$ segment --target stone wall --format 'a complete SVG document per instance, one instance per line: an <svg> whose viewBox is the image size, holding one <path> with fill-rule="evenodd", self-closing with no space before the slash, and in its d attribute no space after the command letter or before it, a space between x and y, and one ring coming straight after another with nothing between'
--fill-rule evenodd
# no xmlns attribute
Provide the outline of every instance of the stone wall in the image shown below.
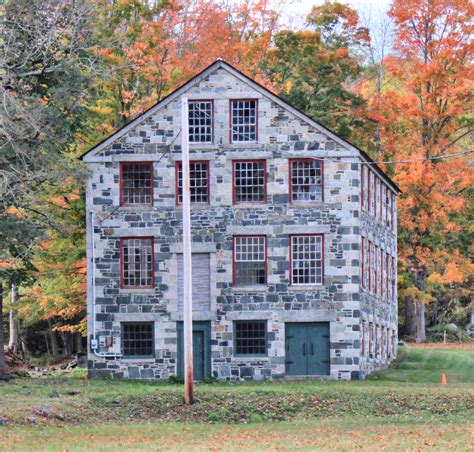
<svg viewBox="0 0 474 452"><path fill-rule="evenodd" d="M335 141L330 136L281 106L258 90L220 68L185 93L191 99L214 99L215 115L214 119L215 141L213 145L191 145L191 160L208 160L210 173L210 205L192 207L192 230L193 252L211 253L211 311L197 313L194 319L212 321L212 371L214 376L227 379L282 378L285 372L285 321L329 321L331 341L331 379L357 378L385 362L362 363L360 353L360 316L375 316L390 325L396 325L396 306L386 307L362 294L360 286L360 262L361 226L375 235L382 235L396 253L396 239L361 217L360 208L360 155L355 149ZM87 210L93 212L96 262L95 325L102 353L120 353L120 323L124 321L155 321L155 358L148 360L126 360L89 355L90 376L111 374L117 377L166 379L176 372L177 350L177 321L182 319L177 300L177 253L182 252L181 237L182 212L175 199L175 165L180 159L180 98L171 101L100 152L86 159L91 175L87 185ZM266 287L232 287L232 236L240 234L258 234L267 236L268 262ZM154 289L134 290L120 289L120 237L154 236L155 284ZM302 233L324 234L324 283L309 287L297 287L289 285L289 235ZM324 157L324 202L298 206L288 203L289 170L288 158ZM154 199L152 208L119 207L119 165L120 161L154 161ZM265 205L232 205L232 159L265 159L267 163L267 201ZM230 98L258 98L258 144L232 144L228 143L229 103ZM251 359L233 357L233 321L242 319L260 319L268 321L268 357ZM92 330L91 217L88 213L88 288L89 336ZM102 339L112 335L113 342Z"/></svg>

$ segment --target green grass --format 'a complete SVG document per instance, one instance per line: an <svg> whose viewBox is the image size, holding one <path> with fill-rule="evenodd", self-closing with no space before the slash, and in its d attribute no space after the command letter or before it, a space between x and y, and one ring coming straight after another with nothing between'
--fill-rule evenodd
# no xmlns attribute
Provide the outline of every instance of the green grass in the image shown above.
<svg viewBox="0 0 474 452"><path fill-rule="evenodd" d="M399 362L396 369L375 373L371 380L418 384L429 383L439 383L442 372L446 374L449 384L459 386L463 384L474 385L474 350L450 350L419 348L409 349L409 353L403 352L407 357Z"/></svg>
<svg viewBox="0 0 474 452"><path fill-rule="evenodd" d="M58 450L66 443L69 450L80 450L83 443L96 450L138 448L146 449L181 448L184 444L197 449L225 446L218 438L223 435L229 439L225 445L229 450L238 447L271 448L276 445L284 449L294 444L301 448L332 448L335 443L340 449L382 446L384 437L394 449L424 448L423 438L442 448L450 442L459 449L468 449L469 433L474 421L474 352L470 350L409 349L402 354L396 368L377 373L364 381L326 381L312 380L294 381L197 384L195 394L197 403L190 407L182 406L182 385L155 382L116 380L82 381L80 372L34 379L20 378L7 383L0 382L0 415L7 420L7 426L0 427L0 443L17 450L35 449L38 439L47 449ZM447 373L448 386L439 385L441 373ZM263 432L266 443L256 440L257 432ZM334 442L334 437L349 438L352 442ZM60 398L51 398L53 388L60 393ZM70 390L78 391L77 395L66 395ZM30 426L33 415L36 423Z"/></svg>

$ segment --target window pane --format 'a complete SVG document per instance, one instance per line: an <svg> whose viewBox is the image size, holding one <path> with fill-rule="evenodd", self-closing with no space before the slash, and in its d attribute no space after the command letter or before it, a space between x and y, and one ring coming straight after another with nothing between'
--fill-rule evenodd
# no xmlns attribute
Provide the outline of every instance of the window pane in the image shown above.
<svg viewBox="0 0 474 452"><path fill-rule="evenodd" d="M291 244L292 262L292 284L322 284L322 236L293 236Z"/></svg>
<svg viewBox="0 0 474 452"><path fill-rule="evenodd" d="M251 237L234 237L234 271L235 269L234 281L236 285L254 285L266 283L266 273L265 268L266 264L265 245L265 237L257 236Z"/></svg>
<svg viewBox="0 0 474 452"><path fill-rule="evenodd" d="M189 104L189 143L211 143L213 133L212 129L213 105L212 101L191 101Z"/></svg>
<svg viewBox="0 0 474 452"><path fill-rule="evenodd" d="M238 202L265 202L265 161L236 161L234 164L234 179L235 201Z"/></svg>
<svg viewBox="0 0 474 452"><path fill-rule="evenodd" d="M143 357L148 356L153 356L153 322L147 322L145 323L137 322L131 323L122 323L122 353L126 356L139 356Z"/></svg>
<svg viewBox="0 0 474 452"><path fill-rule="evenodd" d="M232 142L241 142L256 141L257 137L257 119L256 115L257 109L257 100L250 100L244 101L237 100L232 102L231 115L232 113Z"/></svg>
<svg viewBox="0 0 474 452"><path fill-rule="evenodd" d="M291 163L291 185L292 201L295 202L322 201L322 162L314 160L309 161L293 160Z"/></svg>
<svg viewBox="0 0 474 452"><path fill-rule="evenodd" d="M235 323L235 339L236 355L266 355L266 321L240 321Z"/></svg>
<svg viewBox="0 0 474 452"><path fill-rule="evenodd" d="M190 187L191 203L209 203L208 194L209 190L208 169L208 162L190 162ZM182 204L182 191L183 187L182 170L182 163L179 161L178 168L178 202Z"/></svg>
<svg viewBox="0 0 474 452"><path fill-rule="evenodd" d="M152 204L152 178L153 171L152 162L148 163L123 163L121 167L121 175L122 205Z"/></svg>
<svg viewBox="0 0 474 452"><path fill-rule="evenodd" d="M153 284L153 267L152 244L152 239L133 238L135 239L124 239L122 242L122 285L125 287L151 287Z"/></svg>

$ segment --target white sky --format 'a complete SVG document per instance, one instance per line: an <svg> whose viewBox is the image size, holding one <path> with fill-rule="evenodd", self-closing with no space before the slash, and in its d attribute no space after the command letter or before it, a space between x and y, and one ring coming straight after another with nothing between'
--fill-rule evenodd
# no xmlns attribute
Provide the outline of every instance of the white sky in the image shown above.
<svg viewBox="0 0 474 452"><path fill-rule="evenodd" d="M291 4L283 13L283 23L294 26L297 29L301 28L303 22L306 16L310 11L313 6L323 4L325 0L294 0ZM370 11L372 16L377 16L384 15L388 10L392 0L338 0L342 3L348 4L358 11L361 14L366 14Z"/></svg>

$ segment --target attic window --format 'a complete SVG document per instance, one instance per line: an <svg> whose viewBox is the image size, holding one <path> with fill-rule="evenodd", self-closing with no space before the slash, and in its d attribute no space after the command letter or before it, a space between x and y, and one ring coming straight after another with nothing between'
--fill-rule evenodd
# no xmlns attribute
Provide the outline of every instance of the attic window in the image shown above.
<svg viewBox="0 0 474 452"><path fill-rule="evenodd" d="M257 141L257 100L244 99L242 100L231 100L231 140L233 143L246 142L253 142Z"/></svg>
<svg viewBox="0 0 474 452"><path fill-rule="evenodd" d="M120 206L143 205L151 205L153 197L153 166L152 162L133 162L129 163L120 163Z"/></svg>
<svg viewBox="0 0 474 452"><path fill-rule="evenodd" d="M212 143L213 139L213 101L189 101L189 143Z"/></svg>

